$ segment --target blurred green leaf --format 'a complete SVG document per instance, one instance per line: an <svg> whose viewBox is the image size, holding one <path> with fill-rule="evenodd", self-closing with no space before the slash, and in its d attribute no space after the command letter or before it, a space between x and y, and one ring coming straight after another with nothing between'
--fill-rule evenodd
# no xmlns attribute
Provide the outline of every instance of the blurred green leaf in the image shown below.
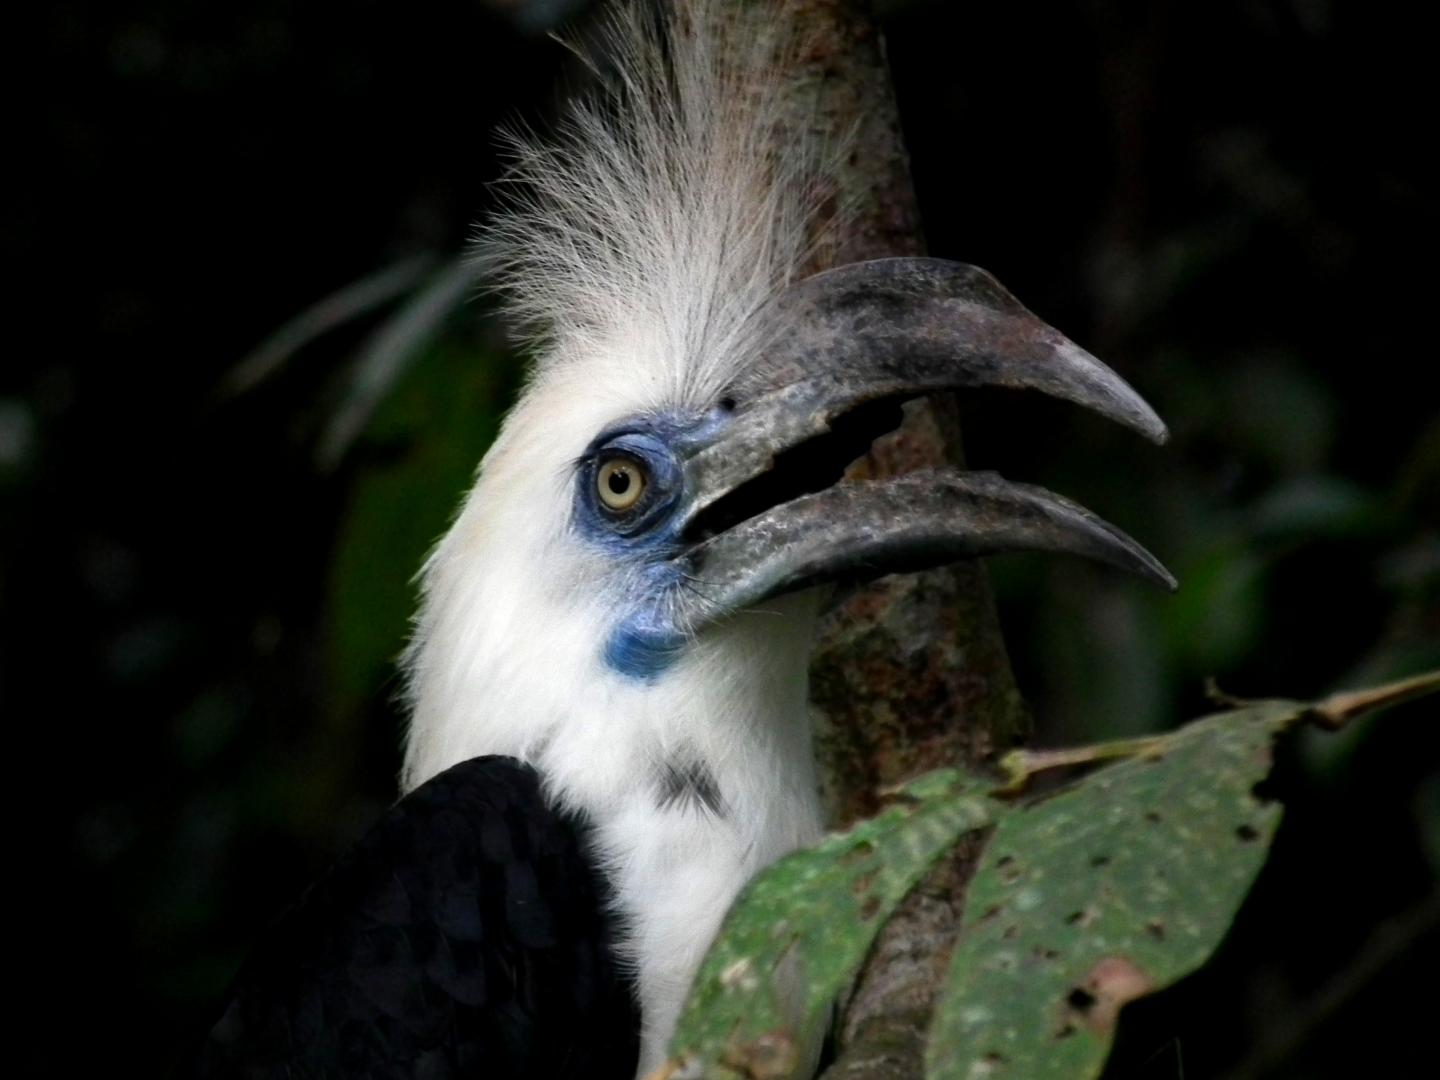
<svg viewBox="0 0 1440 1080"><path fill-rule="evenodd" d="M1171 597L1158 604L1156 597L1118 585L1093 591L1088 606L1078 596L1067 597L1067 610L1055 612L1050 630L1050 647L1066 666L1067 696L1072 711L1084 726L1077 735L1085 741L1101 741L1151 733L1172 723L1161 677L1163 634L1158 627ZM1075 634L1077 624L1086 627L1084 634Z"/></svg>
<svg viewBox="0 0 1440 1080"><path fill-rule="evenodd" d="M1335 436L1338 408L1332 388L1290 355L1261 355L1234 366L1224 390L1226 410L1222 431L1233 446L1282 475L1310 472L1323 466Z"/></svg>
<svg viewBox="0 0 1440 1080"><path fill-rule="evenodd" d="M1252 508L1250 516L1251 527L1258 536L1284 536L1300 538L1308 542L1321 537L1330 538L1371 535L1393 527L1392 517L1380 499L1355 483L1336 476L1308 474L1283 482L1268 492Z"/></svg>
<svg viewBox="0 0 1440 1080"><path fill-rule="evenodd" d="M1258 555L1238 542L1223 542L1200 553L1176 570L1183 585L1164 609L1164 623L1173 654L1180 658L1190 671L1209 673L1221 671L1246 658L1259 641L1265 615L1263 587L1266 567Z"/></svg>
<svg viewBox="0 0 1440 1080"><path fill-rule="evenodd" d="M371 312L411 290L434 265L435 255L423 254L404 259L366 275L316 302L284 324L226 374L222 383L222 393L235 395L247 392L280 372L292 357L317 338Z"/></svg>
<svg viewBox="0 0 1440 1080"><path fill-rule="evenodd" d="M459 255L433 273L390 319L386 320L363 345L354 362L345 394L324 430L317 456L321 468L333 468L361 435L374 414L404 376L413 368L428 346L438 338L447 323L478 287L481 269L476 259Z"/></svg>
<svg viewBox="0 0 1440 1080"><path fill-rule="evenodd" d="M394 675L394 662L405 641L416 602L413 580L431 546L444 531L498 427L512 363L505 356L446 339L424 351L382 405L369 426L369 438L400 449L391 459L367 466L357 475L341 524L329 581L329 646L337 709L348 709Z"/></svg>

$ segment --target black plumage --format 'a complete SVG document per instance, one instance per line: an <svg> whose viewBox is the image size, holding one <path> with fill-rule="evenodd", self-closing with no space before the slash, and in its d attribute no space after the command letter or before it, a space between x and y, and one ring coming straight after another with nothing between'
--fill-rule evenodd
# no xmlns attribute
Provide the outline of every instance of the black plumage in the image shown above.
<svg viewBox="0 0 1440 1080"><path fill-rule="evenodd" d="M188 1077L485 1078L581 1078L630 1080L638 1056L638 1011L612 949L614 930L606 883L586 854L586 822L547 805L535 771L511 758L481 757L453 766L399 801L276 925L245 964L217 1021L181 1071Z"/></svg>

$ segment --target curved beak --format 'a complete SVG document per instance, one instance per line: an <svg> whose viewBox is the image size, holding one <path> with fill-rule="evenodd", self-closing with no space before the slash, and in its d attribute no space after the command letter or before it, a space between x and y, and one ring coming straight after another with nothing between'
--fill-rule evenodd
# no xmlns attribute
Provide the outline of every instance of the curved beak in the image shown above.
<svg viewBox="0 0 1440 1080"><path fill-rule="evenodd" d="M1010 483L997 475L948 469L860 483L839 482L846 467L877 437L897 425L903 401L940 391L986 386L1033 389L1086 406L1163 443L1166 426L1140 396L1109 368L1029 312L991 276L978 268L936 259L900 258L854 264L816 275L783 294L763 314L762 355L730 386L720 412L683 449L688 508L684 529L689 584L680 616L695 627L777 595L825 582L860 580L939 566L959 559L1019 550L1065 551L1117 566L1173 590L1176 579L1137 542L1074 503L1035 486Z"/></svg>

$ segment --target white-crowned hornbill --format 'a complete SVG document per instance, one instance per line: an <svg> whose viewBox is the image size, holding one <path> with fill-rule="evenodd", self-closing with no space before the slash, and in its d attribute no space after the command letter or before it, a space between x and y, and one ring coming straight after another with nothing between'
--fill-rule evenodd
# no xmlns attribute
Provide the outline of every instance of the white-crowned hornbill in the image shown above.
<svg viewBox="0 0 1440 1080"><path fill-rule="evenodd" d="M1145 402L1108 368L1030 313L986 272L923 257L860 263L801 278L820 230L815 183L828 151L774 140L802 100L784 58L798 46L779 20L733 18L722 0L703 0L659 26L633 11L617 20L605 94L575 107L555 143L516 142L515 205L492 229L487 252L520 324L536 330L537 363L458 517L424 567L422 607L407 662L412 713L399 803L277 929L247 966L195 1062L208 1075L626 1077L658 1064L692 976L730 901L751 875L821 832L807 705L807 662L821 587L1021 548L1077 553L1172 585L1168 573L1130 538L1064 498L990 474L941 469L870 483L842 480L846 465L899 420L901 402L927 393L987 386L1036 389L1089 407L1158 441L1165 428Z"/></svg>

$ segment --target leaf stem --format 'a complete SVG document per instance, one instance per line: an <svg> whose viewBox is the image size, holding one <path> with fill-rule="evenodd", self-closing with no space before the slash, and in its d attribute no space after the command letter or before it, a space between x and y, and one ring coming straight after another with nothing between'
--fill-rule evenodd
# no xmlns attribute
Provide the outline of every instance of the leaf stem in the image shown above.
<svg viewBox="0 0 1440 1080"><path fill-rule="evenodd" d="M1173 733L1107 742L1086 746L1046 750L1017 749L1009 752L1000 760L1000 768L1006 778L1004 783L992 793L998 796L1015 796L1023 793L1033 777L1043 772L1104 761L1137 757L1158 758L1163 756L1177 733Z"/></svg>

